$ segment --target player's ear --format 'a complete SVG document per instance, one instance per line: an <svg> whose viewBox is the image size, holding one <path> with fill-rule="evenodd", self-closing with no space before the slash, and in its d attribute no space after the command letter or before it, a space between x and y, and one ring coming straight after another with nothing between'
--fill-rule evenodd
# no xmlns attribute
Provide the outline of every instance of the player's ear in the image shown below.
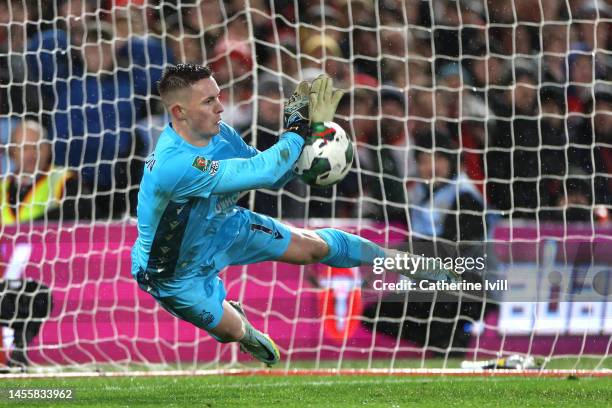
<svg viewBox="0 0 612 408"><path fill-rule="evenodd" d="M170 106L170 112L173 117L180 120L184 119L185 115L185 111L183 107L179 103L175 103Z"/></svg>

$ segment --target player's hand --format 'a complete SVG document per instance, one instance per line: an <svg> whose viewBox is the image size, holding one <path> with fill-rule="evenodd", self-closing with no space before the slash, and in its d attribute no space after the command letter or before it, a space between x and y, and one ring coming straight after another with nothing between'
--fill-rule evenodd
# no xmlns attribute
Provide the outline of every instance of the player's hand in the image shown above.
<svg viewBox="0 0 612 408"><path fill-rule="evenodd" d="M333 89L333 80L325 74L321 74L313 82L310 88L309 101L309 115L311 124L322 122L333 121L334 116L339 103L344 93L343 91Z"/></svg>
<svg viewBox="0 0 612 408"><path fill-rule="evenodd" d="M293 94L284 104L284 126L286 129L295 125L300 121L309 121L309 99L310 83L306 81L302 81L297 86Z"/></svg>

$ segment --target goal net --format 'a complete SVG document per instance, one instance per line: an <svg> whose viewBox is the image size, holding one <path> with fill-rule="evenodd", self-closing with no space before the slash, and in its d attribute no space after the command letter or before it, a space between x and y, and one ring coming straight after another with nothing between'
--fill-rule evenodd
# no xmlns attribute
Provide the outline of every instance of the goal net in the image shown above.
<svg viewBox="0 0 612 408"><path fill-rule="evenodd" d="M483 360L506 358L488 366L608 370L612 335L610 198L612 193L612 4L598 0L431 1L371 0L297 1L279 0L62 0L0 0L0 322L2 329L0 364L11 369L43 370L220 369L258 367L247 355L165 312L131 277L130 249L137 235L135 222L138 186L147 159L168 120L155 88L165 65L185 62L211 65L220 88L224 120L238 130L245 140L262 151L274 144L282 130L282 105L300 80L311 80L325 71L345 93L335 119L353 139L356 155L350 174L336 186L316 190L295 179L278 191L260 190L243 194L238 204L292 225L306 228L334 227L363 236L379 244L451 263L467 283L456 291L405 280L381 263L373 268L334 269L319 265L303 267L272 262L228 268L221 273L229 298L241 301L253 326L272 335L282 352L281 369L332 369L479 368Z"/></svg>

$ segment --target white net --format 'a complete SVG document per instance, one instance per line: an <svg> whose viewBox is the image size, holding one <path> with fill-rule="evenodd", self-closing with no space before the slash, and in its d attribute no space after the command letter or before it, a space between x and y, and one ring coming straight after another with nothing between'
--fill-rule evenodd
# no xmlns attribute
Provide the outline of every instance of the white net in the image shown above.
<svg viewBox="0 0 612 408"><path fill-rule="evenodd" d="M220 344L203 332L171 316L137 286L130 273L130 249L137 235L134 219L138 185L146 159L168 120L157 95L156 82L167 63L210 63L221 89L225 120L262 151L275 142L282 127L282 104L299 80L327 72L346 93L335 118L353 138L358 154L348 178L333 188L315 190L296 180L279 191L262 190L244 195L240 204L297 226L342 228L383 244L429 255L486 259L486 274L465 274L469 282L485 284L485 290L446 296L441 292L377 291L371 269L331 270L322 266L300 267L276 263L231 267L222 273L229 299L242 300L252 325L271 334L282 350L282 368L382 368L425 367L458 368L463 360L473 361L514 354L544 358L548 367L609 369L612 317L609 241L612 231L609 221L612 155L612 4L598 0L430 1L377 0L297 1L279 0L193 1L137 0L0 0L0 273L0 322L4 328L1 361L8 365L35 369L217 368L251 366L234 345ZM472 243L457 249L457 241Z"/></svg>

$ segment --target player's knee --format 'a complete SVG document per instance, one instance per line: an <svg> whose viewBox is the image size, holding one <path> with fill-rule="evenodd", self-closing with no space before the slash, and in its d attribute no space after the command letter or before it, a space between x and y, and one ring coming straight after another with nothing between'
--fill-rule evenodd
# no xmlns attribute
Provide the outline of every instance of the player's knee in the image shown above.
<svg viewBox="0 0 612 408"><path fill-rule="evenodd" d="M329 251L329 247L327 243L320 238L319 238L317 242L313 246L311 255L312 259L312 263L317 263L324 259L327 255Z"/></svg>
<svg viewBox="0 0 612 408"><path fill-rule="evenodd" d="M329 251L329 246L319 235L312 231L296 229L292 233L292 239L289 247L283 256L279 260L294 264L303 265L317 263L326 257Z"/></svg>
<svg viewBox="0 0 612 408"><path fill-rule="evenodd" d="M210 334L218 341L222 343L227 343L240 341L244 337L245 333L245 327L241 320L237 320L239 321L234 321L230 324L222 321L215 329L209 331Z"/></svg>
<svg viewBox="0 0 612 408"><path fill-rule="evenodd" d="M328 244L321 238L317 234L313 233L307 237L305 243L302 248L303 248L303 264L310 264L317 263L324 259L328 253L329 249Z"/></svg>
<svg viewBox="0 0 612 408"><path fill-rule="evenodd" d="M220 330L210 334L217 340L222 343L226 343L237 342L241 340L244 336L246 334L243 326L236 328L229 328L225 330Z"/></svg>

